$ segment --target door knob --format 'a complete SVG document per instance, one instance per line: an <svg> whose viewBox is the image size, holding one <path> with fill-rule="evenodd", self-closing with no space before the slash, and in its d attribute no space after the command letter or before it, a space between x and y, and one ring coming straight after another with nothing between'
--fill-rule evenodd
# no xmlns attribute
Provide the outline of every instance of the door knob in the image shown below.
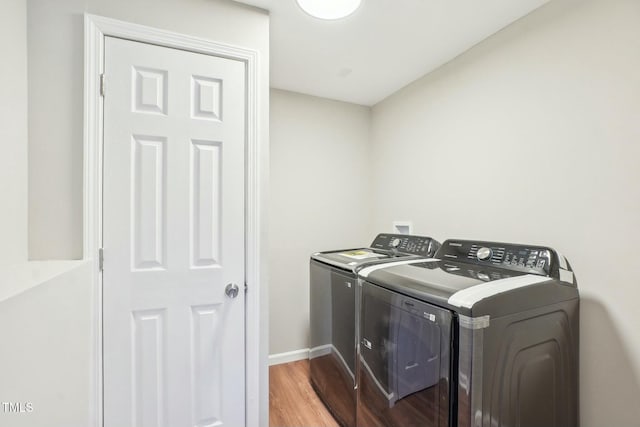
<svg viewBox="0 0 640 427"><path fill-rule="evenodd" d="M230 283L226 286L225 291L226 295L230 298L236 298L239 292L239 288L236 284L232 283Z"/></svg>

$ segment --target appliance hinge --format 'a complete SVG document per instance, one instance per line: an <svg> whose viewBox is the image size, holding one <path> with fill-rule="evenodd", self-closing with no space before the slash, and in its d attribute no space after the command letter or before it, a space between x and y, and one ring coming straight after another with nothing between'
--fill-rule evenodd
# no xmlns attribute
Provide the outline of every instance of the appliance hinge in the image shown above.
<svg viewBox="0 0 640 427"><path fill-rule="evenodd" d="M99 267L99 271L103 271L104 267L104 252L103 248L99 248L98 253L98 259Z"/></svg>
<svg viewBox="0 0 640 427"><path fill-rule="evenodd" d="M105 74L103 73L101 74L100 75L99 88L100 92L100 96L104 97L105 95Z"/></svg>
<svg viewBox="0 0 640 427"><path fill-rule="evenodd" d="M248 286L246 282L244 285L244 290L246 294L248 291Z"/></svg>

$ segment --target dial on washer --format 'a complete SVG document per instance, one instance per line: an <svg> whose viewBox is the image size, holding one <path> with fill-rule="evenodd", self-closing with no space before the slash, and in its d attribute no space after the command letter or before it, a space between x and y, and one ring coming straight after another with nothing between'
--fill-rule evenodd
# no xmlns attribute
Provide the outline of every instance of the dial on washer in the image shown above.
<svg viewBox="0 0 640 427"><path fill-rule="evenodd" d="M479 248L476 255L478 260L484 261L490 259L492 255L492 251L491 249L486 247Z"/></svg>

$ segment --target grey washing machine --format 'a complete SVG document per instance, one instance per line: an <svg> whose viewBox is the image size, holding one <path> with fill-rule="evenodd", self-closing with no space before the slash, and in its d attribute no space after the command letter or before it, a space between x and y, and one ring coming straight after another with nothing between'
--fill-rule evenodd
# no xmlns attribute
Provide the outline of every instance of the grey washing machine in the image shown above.
<svg viewBox="0 0 640 427"><path fill-rule="evenodd" d="M310 374L311 384L325 405L341 425L347 427L355 427L356 407L356 367L357 327L359 300L356 283L358 271L366 266L407 262L409 260L422 260L432 257L439 247L439 243L431 238L411 235L379 234L368 248L346 249L315 253L311 256L310 265Z"/></svg>
<svg viewBox="0 0 640 427"><path fill-rule="evenodd" d="M360 325L360 343L358 352L357 425L363 427L574 427L578 425L578 379L579 295L572 269L564 257L550 247L462 240L446 240L433 260L412 261L396 266L369 266L359 271L358 286L361 290Z"/></svg>

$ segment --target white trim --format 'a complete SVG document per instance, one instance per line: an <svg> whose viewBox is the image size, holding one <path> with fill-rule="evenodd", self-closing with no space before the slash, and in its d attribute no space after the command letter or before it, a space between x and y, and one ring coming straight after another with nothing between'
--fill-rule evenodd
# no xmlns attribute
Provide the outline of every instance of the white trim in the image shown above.
<svg viewBox="0 0 640 427"><path fill-rule="evenodd" d="M574 275L573 272L559 268L559 277L560 281L565 282L571 284L573 284L574 279Z"/></svg>
<svg viewBox="0 0 640 427"><path fill-rule="evenodd" d="M99 91L99 75L104 69L103 57L104 43L104 36L89 16L85 14L84 65L84 139L83 202L83 258L93 263L91 270L92 274L91 287L93 305L92 310L93 321L91 326L93 341L93 355L90 365L92 376L92 388L94 395L90 397L90 425L99 427L103 425L102 338L102 276L100 272L98 251L101 246L102 226L101 214L102 210L102 152L103 106Z"/></svg>
<svg viewBox="0 0 640 427"><path fill-rule="evenodd" d="M477 317L470 317L459 314L458 316L459 322L460 327L467 329L475 330L482 329L486 328L490 326L490 315L485 315Z"/></svg>
<svg viewBox="0 0 640 427"><path fill-rule="evenodd" d="M83 258L93 262L93 330L95 358L92 362L93 388L95 395L91 400L91 425L99 427L103 426L102 401L102 278L98 268L98 250L102 244L102 154L103 106L99 91L99 75L104 71L104 37L110 36L238 60L246 64L247 111L246 134L247 151L246 202L246 282L248 286L246 303L246 426L255 427L267 424L265 407L268 403L268 387L260 387L267 377L267 358L262 353L266 339L264 323L261 318L267 296L265 267L261 264L262 254L261 250L262 216L264 209L260 184L263 173L260 160L263 155L261 151L260 106L260 59L257 51L215 42L200 38L98 16L85 14L84 131L84 247Z"/></svg>
<svg viewBox="0 0 640 427"><path fill-rule="evenodd" d="M310 350L307 348L301 349L282 353L274 354L268 356L269 366L271 366L293 362L308 359Z"/></svg>
<svg viewBox="0 0 640 427"><path fill-rule="evenodd" d="M480 284L464 289L453 294L448 300L448 304L458 307L462 307L470 309L478 302L484 299L519 288L551 280L549 277L528 274L525 275L496 280Z"/></svg>
<svg viewBox="0 0 640 427"><path fill-rule="evenodd" d="M555 252L558 257L559 263L560 264L559 267L566 270L568 269L566 258L558 251L554 249Z"/></svg>

